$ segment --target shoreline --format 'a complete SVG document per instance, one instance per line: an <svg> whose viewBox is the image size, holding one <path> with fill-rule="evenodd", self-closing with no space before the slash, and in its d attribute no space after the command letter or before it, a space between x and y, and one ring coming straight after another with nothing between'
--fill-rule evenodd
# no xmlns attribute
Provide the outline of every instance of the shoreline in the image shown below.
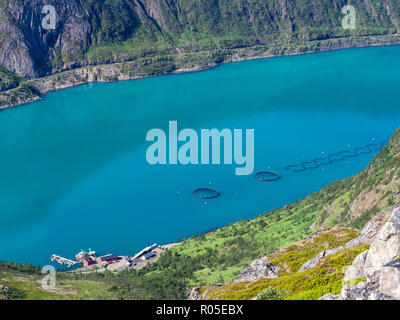
<svg viewBox="0 0 400 320"><path fill-rule="evenodd" d="M229 52L219 61L206 61L202 64L197 64L193 61L186 62L187 65L179 65L181 57L177 55L162 57L151 66L156 70L147 70L149 62L155 59L151 57L135 60L105 64L91 65L64 71L47 76L28 80L18 87L0 93L0 111L32 103L43 99L43 96L51 92L97 82L115 82L150 78L165 75L182 74L206 71L225 64L253 60L294 56L356 48L381 47L400 45L400 34L386 36L369 36L358 38L337 38L300 43L288 44L294 47L285 48L286 52L275 54L273 49L283 49L279 47L269 47L265 45L257 45L249 47L235 48L220 48ZM308 50L301 51L298 47L302 45L316 46ZM209 54L210 50L197 52L199 58L204 58L204 55ZM30 90L26 90L27 85Z"/></svg>
<svg viewBox="0 0 400 320"><path fill-rule="evenodd" d="M341 48L337 48L326 50L311 51L298 53L290 53L285 55L275 56L257 56L242 58L234 61L224 62L217 64L213 66L203 67L197 67L185 69L178 69L166 74L179 74L196 72L208 70L221 65L233 62L238 62L252 60L268 58L274 58L286 56L293 56L305 54L334 51L341 50L352 48L356 48L375 47L380 46L382 47L396 45L392 43L390 44L385 44L362 46L356 46ZM212 229L201 233L197 235L191 235L196 237L202 234L206 234L215 230ZM81 83L77 83L72 86L71 87L77 86L83 84L92 83L90 82L85 82ZM134 78L139 79L152 77L159 76L157 75L153 76ZM49 92L57 90L65 89L70 87L64 87L66 88L57 89L49 91ZM13 107L20 106L26 103L22 103ZM43 78L31 80L33 81L37 81ZM97 81L100 82L112 82L110 81ZM40 99L39 97L32 102L36 101ZM123 79L118 81L124 81ZM128 80L133 80L131 79L125 79ZM123 62L119 64L124 64ZM219 227L215 229L219 229ZM399 45L400 43L396 44Z"/></svg>

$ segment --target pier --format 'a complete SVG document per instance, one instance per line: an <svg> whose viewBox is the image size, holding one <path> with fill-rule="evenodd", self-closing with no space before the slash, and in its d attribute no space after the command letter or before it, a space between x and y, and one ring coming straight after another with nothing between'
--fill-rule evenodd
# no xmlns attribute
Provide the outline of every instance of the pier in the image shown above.
<svg viewBox="0 0 400 320"><path fill-rule="evenodd" d="M71 267L76 264L79 263L72 260L66 258L53 254L51 257L51 261L53 262L57 262L62 265L66 265L69 269Z"/></svg>
<svg viewBox="0 0 400 320"><path fill-rule="evenodd" d="M156 248L160 246L157 244L152 244L154 245L145 248L141 251L132 257L132 260L138 259L140 257L149 252L150 252Z"/></svg>

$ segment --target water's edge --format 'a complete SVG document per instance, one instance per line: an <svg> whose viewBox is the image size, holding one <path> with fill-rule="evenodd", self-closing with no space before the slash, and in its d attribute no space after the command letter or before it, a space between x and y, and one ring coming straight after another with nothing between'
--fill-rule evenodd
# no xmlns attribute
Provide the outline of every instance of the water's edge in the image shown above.
<svg viewBox="0 0 400 320"><path fill-rule="evenodd" d="M0 110L11 108L34 102L43 99L42 96L53 91L70 88L81 85L96 82L111 82L133 80L154 77L169 74L179 74L196 72L209 70L223 64L250 60L291 56L355 48L378 47L400 45L400 35L393 35L389 36L369 36L357 38L342 38L312 41L306 43L309 47L302 51L298 46L304 43L288 44L294 46L283 49L287 52L280 54L275 54L270 52L270 48L266 45L259 45L250 47L230 48L220 48L229 52L224 56L222 61L209 61L204 64L200 64L196 65L196 61L191 61L195 66L180 65L176 59L177 55L171 57L174 65L153 65L153 70L148 74L140 74L141 70L137 71L136 69L141 66L141 62L149 62L146 59L103 64L90 65L60 72L44 77L26 81L25 84L31 86L33 90L31 93L20 93L21 87L1 92ZM197 53L201 56L209 50Z"/></svg>
<svg viewBox="0 0 400 320"><path fill-rule="evenodd" d="M237 182L232 176L229 168L183 168L181 182L169 179L177 172L158 167L152 168L142 164L145 147L142 135L150 128L163 127L168 119L177 119L183 127L240 127L259 128L258 145L269 145L259 153L257 169L271 168L283 171L286 165L312 159L319 152L332 152L346 148L364 145L370 139L380 141L391 136L400 111L393 93L399 84L398 75L400 64L397 59L400 47L382 48L343 50L335 53L306 55L285 59L263 60L230 64L205 72L120 83L98 83L49 94L44 100L23 108L4 112L0 118L5 156L0 167L8 169L2 172L3 190L5 210L23 218L14 219L13 214L3 217L4 240L15 240L18 255L30 246L18 241L27 235L47 249L34 253L43 257L55 252L69 256L72 248L91 246L113 252L131 252L137 237L146 245L156 241L163 244L210 232L217 227L227 226L244 219L252 219L272 210L297 201L333 182L354 175L365 168L370 159L362 157L339 163L327 170L285 175L285 181L276 183L273 188L268 185L257 185L252 179ZM233 212L220 201L204 204L192 199L190 191L196 187L212 185L223 191L224 200L235 204ZM119 218L113 215L116 247L97 232L111 226L109 211L120 211ZM65 245L64 241L76 227L76 221L81 221L80 228L88 227L91 231ZM287 184L294 186L305 179L310 182L301 193L297 185L291 194L287 189ZM119 228L123 218L142 231L133 234L129 223ZM19 261L8 248L2 258ZM135 193L135 185L149 186L148 191ZM158 187L154 187L147 179L150 175L158 178ZM165 225L174 219L179 222L166 232ZM146 231L148 225L161 232L154 239L154 233ZM189 209L190 215L178 213L181 205ZM26 188L18 199L19 187L26 184ZM350 96L346 88L360 88ZM160 215L147 216L142 213L165 212ZM318 91L312 84L316 81L322 84ZM43 159L46 149L50 151L44 165ZM204 91L209 92L211 87L217 93L204 95ZM277 139L271 133L286 133ZM43 226L46 232L38 233L37 228ZM377 77L366 77L367 71ZM226 217L215 213L231 213ZM314 141L308 147L304 141ZM270 157L271 152L282 157ZM319 132L318 139L314 140L315 132ZM336 96L326 99L334 91ZM359 128L352 128L355 120ZM197 224L209 220L210 224ZM298 97L294 104L291 97ZM140 173L132 168L141 168ZM376 89L376 83L383 85ZM183 235L179 230L187 230ZM364 90L371 87L377 90ZM124 238L129 235L129 242Z"/></svg>

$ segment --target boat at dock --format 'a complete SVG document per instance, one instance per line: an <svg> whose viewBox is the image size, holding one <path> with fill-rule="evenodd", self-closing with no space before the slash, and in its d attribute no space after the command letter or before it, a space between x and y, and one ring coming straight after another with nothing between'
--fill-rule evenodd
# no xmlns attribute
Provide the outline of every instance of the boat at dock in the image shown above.
<svg viewBox="0 0 400 320"><path fill-rule="evenodd" d="M81 249L81 251L75 255L76 260L79 261L80 261L88 257L95 257L96 252L93 249L92 251L89 247L89 251L87 252Z"/></svg>
<svg viewBox="0 0 400 320"><path fill-rule="evenodd" d="M53 254L51 257L51 261L59 263L59 264L67 266L69 268L77 264L78 264L78 262Z"/></svg>
<svg viewBox="0 0 400 320"><path fill-rule="evenodd" d="M50 260L53 262L56 262L69 268L78 264L89 265L91 265L95 263L96 258L95 254L97 253L89 248L88 252L82 250L75 255L75 257L76 261L54 254L52 255Z"/></svg>

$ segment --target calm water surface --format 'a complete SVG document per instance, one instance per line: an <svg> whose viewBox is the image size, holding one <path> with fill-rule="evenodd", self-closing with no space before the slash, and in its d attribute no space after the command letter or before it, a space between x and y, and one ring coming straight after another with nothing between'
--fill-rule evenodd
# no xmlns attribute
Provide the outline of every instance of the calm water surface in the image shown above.
<svg viewBox="0 0 400 320"><path fill-rule="evenodd" d="M52 252L70 257L82 248L90 247L98 251L132 255L145 246L155 243L169 243L241 219L250 218L299 199L336 180L353 175L363 169L372 158L373 154L364 155L305 172L292 173L285 170L286 165L311 160L322 155L389 139L400 122L399 94L400 84L400 47L385 47L348 50L299 56L259 60L224 65L210 71L115 83L91 84L51 93L44 100L21 107L0 112L0 259L46 265ZM283 179L272 183L262 183L249 176L234 176L234 166L149 166L145 160L147 130L154 128L168 129L168 120L178 120L179 129L255 128L255 170L272 170L281 174ZM222 191L221 197L206 202L192 197L194 188L208 186Z"/></svg>

